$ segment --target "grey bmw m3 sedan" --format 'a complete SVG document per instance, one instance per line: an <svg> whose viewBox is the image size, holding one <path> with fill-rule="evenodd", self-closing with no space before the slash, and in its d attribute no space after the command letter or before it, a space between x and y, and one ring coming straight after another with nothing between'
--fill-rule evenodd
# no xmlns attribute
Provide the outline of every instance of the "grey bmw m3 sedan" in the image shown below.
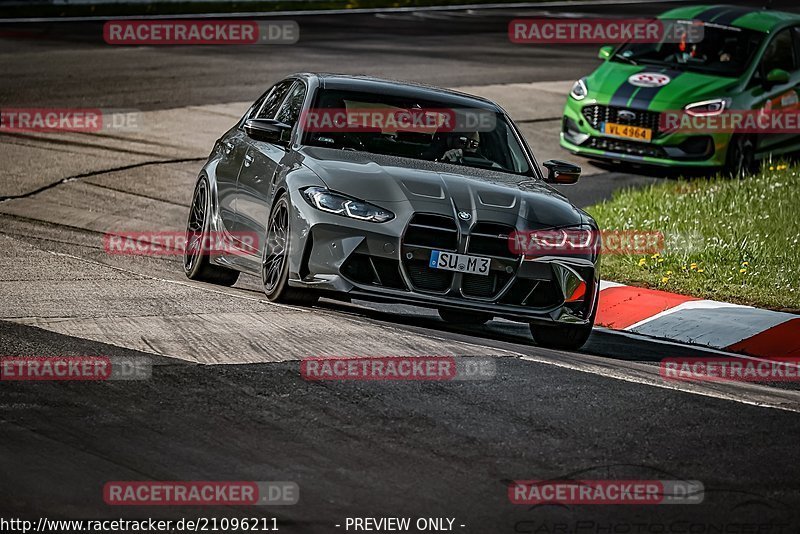
<svg viewBox="0 0 800 534"><path fill-rule="evenodd" d="M588 214L574 206L550 184L573 184L581 174L579 167L560 161L545 161L543 172L515 124L501 107L485 99L439 88L368 77L306 73L289 76L266 91L216 143L199 176L190 210L184 270L191 279L233 286L241 271L259 276L269 301L312 305L320 296L413 304L437 309L443 321L481 325L494 317L529 323L534 340L541 346L576 349L585 343L593 327L599 289L597 224ZM223 236L232 246L212 251L200 245L208 235ZM539 243L534 249L519 247L521 235L525 244ZM576 245L575 234L586 240Z"/></svg>

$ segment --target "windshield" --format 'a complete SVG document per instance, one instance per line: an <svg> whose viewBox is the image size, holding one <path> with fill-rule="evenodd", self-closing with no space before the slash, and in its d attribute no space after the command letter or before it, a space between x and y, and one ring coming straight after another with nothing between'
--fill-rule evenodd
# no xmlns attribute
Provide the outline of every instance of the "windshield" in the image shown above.
<svg viewBox="0 0 800 534"><path fill-rule="evenodd" d="M739 77L744 73L761 43L765 34L759 32L732 27L706 23L704 27L703 39L696 43L678 42L638 43L629 43L622 46L613 57L613 61L636 64L665 66L679 70L694 71L728 77ZM679 21L673 21L676 25Z"/></svg>
<svg viewBox="0 0 800 534"><path fill-rule="evenodd" d="M476 108L454 108L450 103L417 99L405 96L385 95L354 91L323 89L318 92L312 107L301 119L304 130L303 144L324 147L425 160L530 175L532 171L524 150L517 140L512 127L503 114Z"/></svg>

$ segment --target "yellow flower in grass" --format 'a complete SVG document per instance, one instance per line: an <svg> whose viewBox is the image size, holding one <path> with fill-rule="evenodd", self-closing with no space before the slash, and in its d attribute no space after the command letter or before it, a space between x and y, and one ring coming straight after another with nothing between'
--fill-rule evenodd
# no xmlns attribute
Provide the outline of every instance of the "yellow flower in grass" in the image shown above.
<svg viewBox="0 0 800 534"><path fill-rule="evenodd" d="M665 276L666 277L662 277L661 282L662 284L666 284L669 280L669 278Z"/></svg>
<svg viewBox="0 0 800 534"><path fill-rule="evenodd" d="M663 263L664 261L664 259L662 258L658 258L657 262L659 263Z"/></svg>
<svg viewBox="0 0 800 534"><path fill-rule="evenodd" d="M704 269L698 269L697 272L700 273L704 273Z"/></svg>
<svg viewBox="0 0 800 534"><path fill-rule="evenodd" d="M666 276L669 276L673 274L674 273L670 270L666 271Z"/></svg>
<svg viewBox="0 0 800 534"><path fill-rule="evenodd" d="M747 270L743 268L739 270L740 275L742 273L746 273Z"/></svg>
<svg viewBox="0 0 800 534"><path fill-rule="evenodd" d="M660 254L658 253L656 253L651 256L651 259L658 259L660 256Z"/></svg>
<svg viewBox="0 0 800 534"><path fill-rule="evenodd" d="M698 267L697 263L694 262L690 264L690 269L692 270L696 270Z"/></svg>
<svg viewBox="0 0 800 534"><path fill-rule="evenodd" d="M642 267L646 265L646 260L645 258L641 258L638 262L638 266Z"/></svg>

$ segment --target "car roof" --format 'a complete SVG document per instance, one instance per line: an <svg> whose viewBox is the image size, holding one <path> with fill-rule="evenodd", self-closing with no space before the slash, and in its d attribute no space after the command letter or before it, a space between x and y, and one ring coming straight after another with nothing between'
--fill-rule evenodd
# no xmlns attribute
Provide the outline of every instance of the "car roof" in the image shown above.
<svg viewBox="0 0 800 534"><path fill-rule="evenodd" d="M658 18L671 19L691 19L711 23L768 33L772 30L787 23L800 23L800 15L791 13L756 7L724 5L696 5L672 9L662 14Z"/></svg>
<svg viewBox="0 0 800 534"><path fill-rule="evenodd" d="M363 75L352 75L325 73L301 73L294 76L306 78L316 78L323 89L331 89L359 91L397 96L430 100L454 107L465 107L489 110L496 112L504 113L501 107L488 99L448 89L412 82L392 80Z"/></svg>

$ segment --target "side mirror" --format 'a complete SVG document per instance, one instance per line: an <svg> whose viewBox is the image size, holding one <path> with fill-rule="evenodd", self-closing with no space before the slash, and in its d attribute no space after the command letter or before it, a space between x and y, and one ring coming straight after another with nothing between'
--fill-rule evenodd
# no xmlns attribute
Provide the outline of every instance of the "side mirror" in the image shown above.
<svg viewBox="0 0 800 534"><path fill-rule="evenodd" d="M293 127L272 119L247 119L244 125L244 130L247 135L254 140L278 144L285 144L284 133L289 133Z"/></svg>
<svg viewBox="0 0 800 534"><path fill-rule="evenodd" d="M609 59L612 55L614 51L614 46L607 45L600 48L598 55L598 58L604 60Z"/></svg>
<svg viewBox="0 0 800 534"><path fill-rule="evenodd" d="M767 82L773 85L784 84L790 82L790 74L786 71L782 69L777 68L770 71L767 75Z"/></svg>
<svg viewBox="0 0 800 534"><path fill-rule="evenodd" d="M578 180L581 174L581 167L561 160L547 160L542 165L549 171L545 180L548 183L567 185L575 184Z"/></svg>

